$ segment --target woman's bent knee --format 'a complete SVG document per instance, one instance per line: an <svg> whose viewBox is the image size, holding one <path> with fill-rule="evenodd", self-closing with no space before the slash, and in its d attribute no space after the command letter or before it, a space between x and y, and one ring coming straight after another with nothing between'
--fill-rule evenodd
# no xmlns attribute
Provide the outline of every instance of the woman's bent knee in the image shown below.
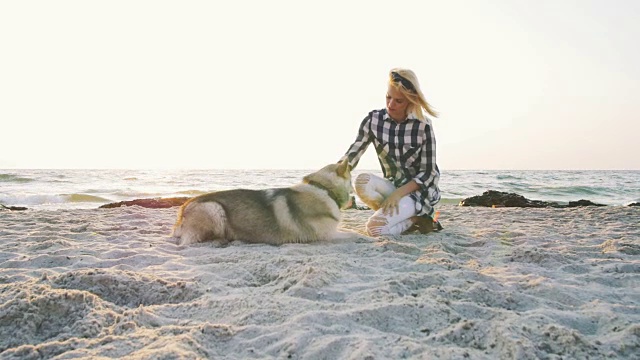
<svg viewBox="0 0 640 360"><path fill-rule="evenodd" d="M371 179L371 178L370 174L366 173L362 173L357 176L355 180L355 187L356 193L363 193L366 191L366 187L369 183Z"/></svg>
<svg viewBox="0 0 640 360"><path fill-rule="evenodd" d="M359 198L367 205L373 209L377 210L384 199L383 195L376 191L373 183L372 185L372 177L369 173L360 174L356 177L354 189Z"/></svg>

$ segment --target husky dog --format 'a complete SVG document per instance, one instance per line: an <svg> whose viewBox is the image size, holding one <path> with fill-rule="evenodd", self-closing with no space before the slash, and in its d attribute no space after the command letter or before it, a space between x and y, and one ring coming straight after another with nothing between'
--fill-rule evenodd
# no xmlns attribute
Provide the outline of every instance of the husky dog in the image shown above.
<svg viewBox="0 0 640 360"><path fill-rule="evenodd" d="M189 200L180 207L172 236L178 238L178 244L183 245L211 240L219 241L221 246L230 241L237 240L253 243L263 243L275 245L286 243L307 243L324 240L333 240L356 236L358 234L341 232L337 230L341 217L341 210L350 206L351 200L350 193L352 189L350 168L346 160L340 163L327 165L318 171L305 176L302 183L290 187L259 190L237 189L214 192L198 196Z"/></svg>

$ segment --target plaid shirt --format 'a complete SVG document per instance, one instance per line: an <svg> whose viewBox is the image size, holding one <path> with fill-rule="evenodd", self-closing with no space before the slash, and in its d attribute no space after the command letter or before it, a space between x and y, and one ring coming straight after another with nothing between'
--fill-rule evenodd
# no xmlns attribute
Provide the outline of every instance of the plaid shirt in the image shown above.
<svg viewBox="0 0 640 360"><path fill-rule="evenodd" d="M371 111L361 123L357 137L342 159L348 157L350 164L354 169L370 143L374 145L385 178L391 181L398 188L412 180L420 186L419 190L414 192L410 195L416 202L416 210L418 215L426 214L431 216L434 211L433 206L441 199L438 183L440 174L436 161L436 142L430 119L421 121L411 115L402 123L398 124L388 116L386 109Z"/></svg>

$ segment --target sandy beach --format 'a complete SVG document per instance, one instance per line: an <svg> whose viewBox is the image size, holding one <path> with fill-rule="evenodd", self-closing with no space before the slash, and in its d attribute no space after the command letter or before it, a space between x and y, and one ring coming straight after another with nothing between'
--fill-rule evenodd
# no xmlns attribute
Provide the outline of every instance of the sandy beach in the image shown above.
<svg viewBox="0 0 640 360"><path fill-rule="evenodd" d="M640 358L640 208L619 206L564 209L473 208L444 205L439 208L445 229L439 233L368 239L363 235L344 242L273 246L235 242L221 249L209 242L180 248L169 237L178 208L150 209L135 206L110 209L0 212L0 359L126 358L131 359L248 359L255 358L292 359L563 359ZM371 210L346 210L342 228L362 233Z"/></svg>

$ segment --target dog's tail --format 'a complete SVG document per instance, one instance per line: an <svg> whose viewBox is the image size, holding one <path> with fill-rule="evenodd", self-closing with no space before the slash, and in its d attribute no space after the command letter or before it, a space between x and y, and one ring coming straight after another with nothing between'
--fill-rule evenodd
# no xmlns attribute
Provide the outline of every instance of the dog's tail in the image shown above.
<svg viewBox="0 0 640 360"><path fill-rule="evenodd" d="M174 225L171 235L173 237L179 238L182 236L183 232L182 226L183 224L183 214L185 207L188 204L186 203L181 206L180 207L178 211L176 223Z"/></svg>
<svg viewBox="0 0 640 360"><path fill-rule="evenodd" d="M181 221L179 218L178 220L174 226L171 233L171 237L180 238L182 235L182 226Z"/></svg>

